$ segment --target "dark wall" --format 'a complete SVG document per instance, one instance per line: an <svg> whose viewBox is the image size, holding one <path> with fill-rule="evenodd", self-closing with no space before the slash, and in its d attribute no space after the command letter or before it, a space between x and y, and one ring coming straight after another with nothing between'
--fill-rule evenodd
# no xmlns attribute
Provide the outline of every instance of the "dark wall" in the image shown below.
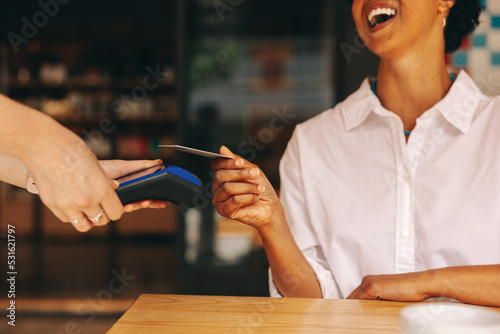
<svg viewBox="0 0 500 334"><path fill-rule="evenodd" d="M341 101L358 89L364 78L368 76L377 76L378 58L368 50L361 40L356 30L350 10L344 1L338 1L336 12L336 27L338 40L336 44L337 66L337 75L335 79L336 83L338 100Z"/></svg>

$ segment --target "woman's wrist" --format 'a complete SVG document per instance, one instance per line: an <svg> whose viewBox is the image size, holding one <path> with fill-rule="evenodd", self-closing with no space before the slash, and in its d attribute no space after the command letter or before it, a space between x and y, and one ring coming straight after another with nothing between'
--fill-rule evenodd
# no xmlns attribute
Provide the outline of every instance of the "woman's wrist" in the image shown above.
<svg viewBox="0 0 500 334"><path fill-rule="evenodd" d="M57 161L69 164L77 164L79 160L84 160L78 157L91 155L92 153L83 140L76 134L59 124L57 121L50 117L42 114L39 120L41 125L34 132L35 139L31 145L27 144L21 158L25 162L28 167L40 164L42 160ZM65 157L63 162L62 157Z"/></svg>
<svg viewBox="0 0 500 334"><path fill-rule="evenodd" d="M260 235L264 242L267 240L273 239L277 235L283 235L283 231L289 230L285 214L280 202L279 203L279 199L276 207L273 211L273 215L271 217L268 222L260 225L257 229Z"/></svg>
<svg viewBox="0 0 500 334"><path fill-rule="evenodd" d="M0 180L8 183L22 188L26 188L27 184L28 176L29 172L25 164L19 159L9 155L4 154L0 154L0 165L2 168L0 171Z"/></svg>
<svg viewBox="0 0 500 334"><path fill-rule="evenodd" d="M12 127L19 129L23 129L21 137L11 131L6 132L12 137L9 144L10 152L5 152L27 163L42 152L46 152L46 150L57 143L52 143L60 130L61 125L50 117L42 113L17 103L12 103L12 112L18 116L10 118ZM58 138L58 141L63 142L63 138Z"/></svg>
<svg viewBox="0 0 500 334"><path fill-rule="evenodd" d="M449 273L449 268L441 268L437 269L432 269L425 271L421 272L420 281L421 279L421 290L426 297L426 298L437 297L444 297L451 298L455 299L455 295L453 290L450 286L450 276L446 274Z"/></svg>

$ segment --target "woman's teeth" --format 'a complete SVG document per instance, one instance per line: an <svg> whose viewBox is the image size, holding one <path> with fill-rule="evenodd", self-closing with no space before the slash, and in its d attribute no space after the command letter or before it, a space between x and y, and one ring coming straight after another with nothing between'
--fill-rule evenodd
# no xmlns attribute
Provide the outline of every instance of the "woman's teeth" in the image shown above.
<svg viewBox="0 0 500 334"><path fill-rule="evenodd" d="M396 10L389 8L376 8L378 9L374 9L369 13L368 17L368 21L371 27L375 27L377 25L390 19L396 15Z"/></svg>

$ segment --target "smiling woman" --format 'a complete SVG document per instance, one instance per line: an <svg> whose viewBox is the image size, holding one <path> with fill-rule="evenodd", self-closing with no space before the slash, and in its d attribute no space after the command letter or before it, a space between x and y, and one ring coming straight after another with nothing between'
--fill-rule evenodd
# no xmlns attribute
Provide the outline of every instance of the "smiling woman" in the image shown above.
<svg viewBox="0 0 500 334"><path fill-rule="evenodd" d="M405 301L420 301L436 296L453 298L467 303L500 306L500 209L497 202L500 195L500 137L497 126L500 122L500 97L485 97L466 72L448 73L444 53L456 49L462 38L476 27L481 6L478 0L353 0L352 13L359 34L369 49L380 58L377 78L367 78L356 92L335 107L297 126L280 164L281 189L279 199L260 169L241 158L214 162L214 202L220 214L255 227L261 235L271 268L270 284L272 296L376 299ZM231 155L226 148L221 153Z"/></svg>
<svg viewBox="0 0 500 334"><path fill-rule="evenodd" d="M453 7L450 9L448 17L443 20L443 25L445 26L444 33L446 45L445 52L448 53L452 53L458 49L464 37L468 35L476 28L479 23L479 16L482 6L478 1L458 0L446 0L453 3ZM384 3L390 7L375 9L369 14L368 21L373 26L389 20L397 14L396 9L391 7L390 2L382 2L372 1L375 3L382 4ZM353 4L353 0L346 0L351 7Z"/></svg>

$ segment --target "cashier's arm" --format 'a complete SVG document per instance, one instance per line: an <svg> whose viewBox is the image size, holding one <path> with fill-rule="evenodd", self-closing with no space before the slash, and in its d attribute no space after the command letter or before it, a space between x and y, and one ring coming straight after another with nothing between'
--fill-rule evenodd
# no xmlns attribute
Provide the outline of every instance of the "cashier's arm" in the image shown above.
<svg viewBox="0 0 500 334"><path fill-rule="evenodd" d="M26 166L22 161L18 159L4 154L0 154L0 181L12 184L19 187L26 188L28 177L28 170Z"/></svg>
<svg viewBox="0 0 500 334"><path fill-rule="evenodd" d="M217 159L213 161L212 168L215 172L212 190L214 197L213 202L222 216L242 222L257 229L261 236L271 269L274 281L281 294L286 297L299 297L322 298L322 293L319 283L313 270L298 247L288 226L283 209L277 195L268 180L259 168L240 157L235 155L224 146L221 150L221 154L233 156L233 159Z"/></svg>
<svg viewBox="0 0 500 334"><path fill-rule="evenodd" d="M8 183L22 188L26 188L28 179L29 171L25 164L20 160L14 157L0 153L0 181ZM99 162L100 166L109 177L115 179L133 172L156 165L162 165L162 160L136 160L132 161L118 160L103 160ZM145 200L137 203L129 204L124 206L124 212L129 212L144 208L163 208L167 206L167 202L162 201Z"/></svg>
<svg viewBox="0 0 500 334"><path fill-rule="evenodd" d="M483 265L476 266L449 267L418 272L392 275L384 275L366 276L361 283L351 294L348 298L359 299L376 299L400 301L421 301L431 297L446 297L455 299L465 303L500 307L500 265Z"/></svg>

